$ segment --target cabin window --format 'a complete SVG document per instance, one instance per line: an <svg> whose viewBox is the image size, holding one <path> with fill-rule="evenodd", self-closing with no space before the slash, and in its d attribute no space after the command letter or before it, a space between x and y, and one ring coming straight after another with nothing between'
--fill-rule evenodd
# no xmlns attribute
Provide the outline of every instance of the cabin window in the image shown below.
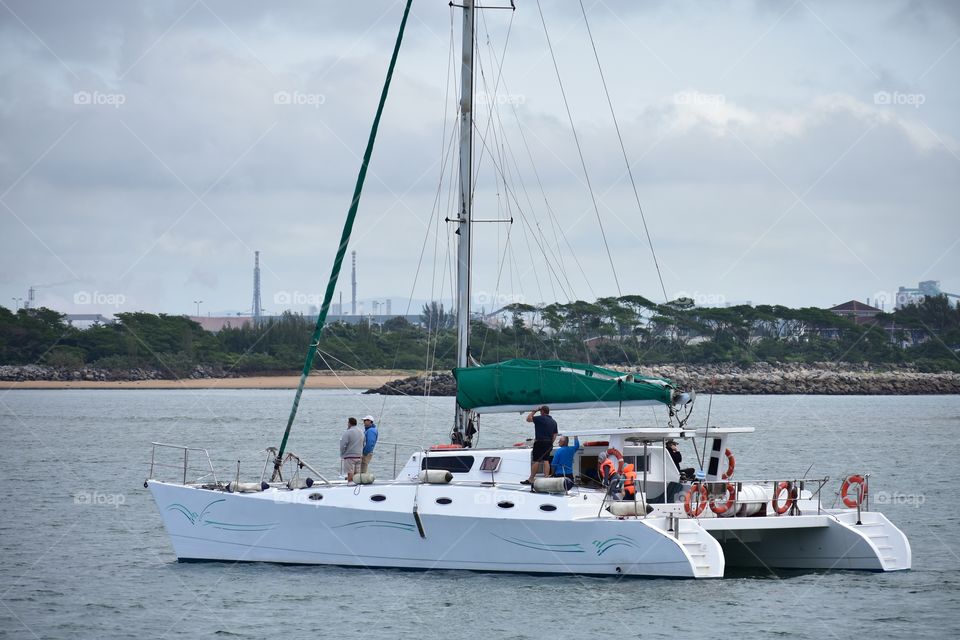
<svg viewBox="0 0 960 640"><path fill-rule="evenodd" d="M318 501L323 499L323 495L319 493L312 493L308 495L308 500Z"/></svg>
<svg viewBox="0 0 960 640"><path fill-rule="evenodd" d="M551 504L543 504L539 506L540 511L551 512L556 511L557 507L555 505Z"/></svg>
<svg viewBox="0 0 960 640"><path fill-rule="evenodd" d="M448 505L452 503L452 499L451 499L447 497L441 497L436 499L436 503L442 505Z"/></svg>
<svg viewBox="0 0 960 640"><path fill-rule="evenodd" d="M421 470L443 470L455 473L467 473L471 471L475 460L474 456L469 456L462 455L458 456L425 456L421 462Z"/></svg>
<svg viewBox="0 0 960 640"><path fill-rule="evenodd" d="M386 496L381 494L374 494L376 495L372 495L370 499L375 502L381 502L386 500Z"/></svg>
<svg viewBox="0 0 960 640"><path fill-rule="evenodd" d="M497 506L501 508L506 509L512 508L514 507L514 503L509 501L500 501Z"/></svg>
<svg viewBox="0 0 960 640"><path fill-rule="evenodd" d="M624 464L635 464L635 472L641 473L645 470L649 471L649 467L644 463L649 460L650 455L648 452L647 456L640 455L636 456L624 456Z"/></svg>

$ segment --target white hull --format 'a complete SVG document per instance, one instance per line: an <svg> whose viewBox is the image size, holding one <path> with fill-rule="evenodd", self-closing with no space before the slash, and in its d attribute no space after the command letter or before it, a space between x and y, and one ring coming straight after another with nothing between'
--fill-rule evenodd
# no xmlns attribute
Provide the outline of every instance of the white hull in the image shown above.
<svg viewBox="0 0 960 640"><path fill-rule="evenodd" d="M863 513L864 526L854 525L856 513L845 509L826 515L785 517L676 519L655 513L645 518L616 518L601 508L603 494L595 492L553 496L533 493L517 485L483 486L434 485L398 482L365 486L332 485L296 490L272 488L260 493L236 494L150 480L149 484L179 560L253 561L417 569L438 569L691 578L722 577L726 566L821 569L897 570L910 567L910 549L905 536L879 513ZM458 504L439 504L436 499L452 496ZM514 504L509 509L497 505L506 500ZM412 509L416 499L419 525ZM673 522L680 532L668 530ZM311 501L311 494L324 496Z"/></svg>

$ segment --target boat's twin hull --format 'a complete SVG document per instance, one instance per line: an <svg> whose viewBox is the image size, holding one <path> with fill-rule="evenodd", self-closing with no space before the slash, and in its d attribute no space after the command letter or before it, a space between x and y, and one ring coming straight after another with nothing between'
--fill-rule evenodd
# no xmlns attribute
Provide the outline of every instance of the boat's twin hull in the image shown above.
<svg viewBox="0 0 960 640"><path fill-rule="evenodd" d="M426 507L415 516L412 509L401 512L298 503L211 491L151 481L150 486L179 560L266 561L270 562L423 569L455 569L607 575L640 575L694 578L694 567L682 542L639 520L619 520L612 518L567 521L514 518L475 518L459 515L441 515Z"/></svg>
<svg viewBox="0 0 960 640"><path fill-rule="evenodd" d="M430 487L420 490L411 486L409 500L393 499L396 504L413 505L416 491L421 505L415 516L413 509L389 510L382 505L349 507L332 504L330 499L307 502L286 499L295 492L274 492L274 497L234 494L150 481L150 487L179 560L251 561L419 569L455 569L596 575L630 575L660 577L722 577L728 556L744 566L863 569L909 568L909 557L898 566L884 567L870 540L833 516L812 535L807 529L778 530L769 527L763 532L764 545L752 545L757 533L718 531L715 521L709 531L694 519L674 521L679 530L670 531L668 518L620 519L609 517L554 517L538 512L541 517L478 517L437 507ZM789 552L794 538L806 545L803 552ZM353 491L343 486L340 493Z"/></svg>

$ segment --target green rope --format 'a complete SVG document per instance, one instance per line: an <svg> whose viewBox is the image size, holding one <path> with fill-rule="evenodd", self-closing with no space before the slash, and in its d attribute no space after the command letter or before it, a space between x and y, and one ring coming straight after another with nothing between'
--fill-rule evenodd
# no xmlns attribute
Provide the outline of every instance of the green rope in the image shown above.
<svg viewBox="0 0 960 640"><path fill-rule="evenodd" d="M334 261L315 329L312 336L292 408L275 462L273 477L274 482L280 477L281 462L296 415L304 386L312 367L315 355L341 270L356 216L360 199L378 128L385 104L411 6L413 0L407 0L406 5L377 109L357 179L352 201L343 228L339 247Z"/></svg>

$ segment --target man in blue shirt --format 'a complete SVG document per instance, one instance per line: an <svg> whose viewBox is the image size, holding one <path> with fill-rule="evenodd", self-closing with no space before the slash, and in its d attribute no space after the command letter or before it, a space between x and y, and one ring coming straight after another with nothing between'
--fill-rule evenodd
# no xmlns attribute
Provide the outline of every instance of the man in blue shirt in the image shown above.
<svg viewBox="0 0 960 640"><path fill-rule="evenodd" d="M364 443L362 451L361 473L367 473L368 469L378 437L378 429L375 423L372 415L367 415L363 420L365 432Z"/></svg>
<svg viewBox="0 0 960 640"><path fill-rule="evenodd" d="M551 465L554 477L562 477L574 479L573 460L575 453L580 447L579 439L575 436L573 445L569 445L569 437L563 436L558 439L559 448L555 449Z"/></svg>
<svg viewBox="0 0 960 640"><path fill-rule="evenodd" d="M539 469L542 469L542 474L546 477L550 477L550 459L549 455L558 432L557 422L549 415L550 411L548 406L544 405L538 409L531 411L525 421L534 424L535 436L531 454L531 473L529 479L521 481L522 484L531 485Z"/></svg>

